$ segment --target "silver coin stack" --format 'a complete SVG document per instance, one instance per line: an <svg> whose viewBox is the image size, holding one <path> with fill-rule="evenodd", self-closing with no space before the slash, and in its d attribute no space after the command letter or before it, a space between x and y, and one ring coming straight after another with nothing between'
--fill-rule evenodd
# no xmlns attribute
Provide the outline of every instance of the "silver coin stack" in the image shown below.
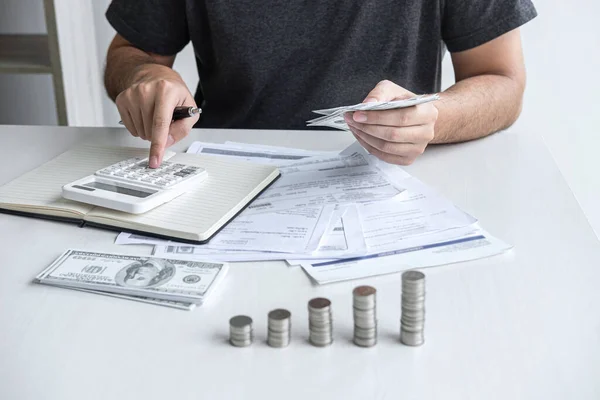
<svg viewBox="0 0 600 400"><path fill-rule="evenodd" d="M377 344L377 330L376 307L376 289L369 286L359 286L354 289L353 294L354 339L353 340L356 345L363 347L371 347Z"/></svg>
<svg viewBox="0 0 600 400"><path fill-rule="evenodd" d="M308 301L309 321L309 340L311 344L320 347L328 346L333 343L331 303L327 298L315 298Z"/></svg>
<svg viewBox="0 0 600 400"><path fill-rule="evenodd" d="M233 346L240 347L245 347L251 345L253 341L253 335L252 320L249 316L239 315L231 318L229 322L230 324L230 342Z"/></svg>
<svg viewBox="0 0 600 400"><path fill-rule="evenodd" d="M421 346L424 342L425 301L425 276L422 272L416 271L407 271L402 274L401 321L401 326L400 339L403 344L410 346Z"/></svg>
<svg viewBox="0 0 600 400"><path fill-rule="evenodd" d="M288 310L282 309L275 309L268 313L268 327L267 342L269 346L279 348L288 346L291 339L291 314Z"/></svg>

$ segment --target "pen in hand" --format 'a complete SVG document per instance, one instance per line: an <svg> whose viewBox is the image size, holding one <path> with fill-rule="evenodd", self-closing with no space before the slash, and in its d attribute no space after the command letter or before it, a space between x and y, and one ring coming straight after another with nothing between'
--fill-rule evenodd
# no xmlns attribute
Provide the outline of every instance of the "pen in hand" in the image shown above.
<svg viewBox="0 0 600 400"><path fill-rule="evenodd" d="M202 110L199 108L191 106L179 106L175 108L173 112L172 119L174 121L186 118L192 117L198 114L201 114ZM123 125L123 121L119 121L119 124Z"/></svg>

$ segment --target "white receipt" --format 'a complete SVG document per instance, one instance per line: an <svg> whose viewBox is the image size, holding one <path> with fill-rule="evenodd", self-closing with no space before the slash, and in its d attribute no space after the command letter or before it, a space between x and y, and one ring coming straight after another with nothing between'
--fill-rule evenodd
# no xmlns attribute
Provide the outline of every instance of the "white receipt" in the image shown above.
<svg viewBox="0 0 600 400"><path fill-rule="evenodd" d="M284 209L267 213L248 215L242 214L231 222L203 247L214 249L256 251L298 252L302 253L310 250L308 246L311 239L317 230L320 219L325 226L329 220L329 216L322 213L331 209L321 206L299 207L291 209Z"/></svg>
<svg viewBox="0 0 600 400"><path fill-rule="evenodd" d="M314 261L301 261L302 268L316 281L321 284L361 278L398 272L413 268L419 268L430 267L478 259L497 255L509 250L511 246L481 230L475 225L470 227L450 230L430 235L426 238L418 237L407 240L395 250L351 258Z"/></svg>
<svg viewBox="0 0 600 400"><path fill-rule="evenodd" d="M413 192L406 190L401 196L390 200L366 204L359 204L358 207L361 218L363 235L370 253L374 253L391 250L398 248L399 243L403 240L417 236L441 232L445 230L469 226L477 222L474 218L463 212L445 199L435 195L428 195L422 192Z"/></svg>
<svg viewBox="0 0 600 400"><path fill-rule="evenodd" d="M377 169L369 165L328 169L296 170L289 172L282 168L282 177L276 182L247 208L250 213L261 212L285 208L302 207L326 204L340 204L372 201L390 199L401 192Z"/></svg>
<svg viewBox="0 0 600 400"><path fill-rule="evenodd" d="M315 152L270 146L229 143L218 145L196 142L189 151L216 156L231 157L277 165L283 176L205 245L192 245L170 242L123 233L117 239L117 243L142 243L153 244L155 254L164 257L174 255L195 260L208 258L217 261L240 261L285 260L291 265L301 265L312 278L320 284L396 272L412 268L433 266L476 259L502 253L512 247L480 229L476 219L461 210L433 189L418 180L399 167L385 163L368 154L357 142L338 154Z"/></svg>
<svg viewBox="0 0 600 400"><path fill-rule="evenodd" d="M187 150L188 153L200 154L241 159L241 160L270 165L282 166L294 163L307 158L317 156L333 156L332 152L320 152L271 146L243 144L232 142L221 144L198 142L193 142Z"/></svg>

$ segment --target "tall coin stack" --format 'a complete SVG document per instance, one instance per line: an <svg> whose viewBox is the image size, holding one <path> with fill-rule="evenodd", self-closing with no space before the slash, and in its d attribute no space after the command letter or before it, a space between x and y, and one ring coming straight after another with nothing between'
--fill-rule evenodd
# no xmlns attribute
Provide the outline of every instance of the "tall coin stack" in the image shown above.
<svg viewBox="0 0 600 400"><path fill-rule="evenodd" d="M325 298L315 298L308 301L309 321L309 339L310 343L316 346L322 347L330 345L333 341L332 328L332 323L331 302Z"/></svg>
<svg viewBox="0 0 600 400"><path fill-rule="evenodd" d="M425 276L422 272L416 271L407 271L402 274L401 321L400 341L409 346L421 346L424 342L425 303Z"/></svg>
<svg viewBox="0 0 600 400"><path fill-rule="evenodd" d="M229 322L230 322L230 342L233 346L240 347L245 347L251 345L253 340L253 335L252 320L249 316L239 315L231 318Z"/></svg>
<svg viewBox="0 0 600 400"><path fill-rule="evenodd" d="M377 330L376 307L376 289L369 286L359 286L354 289L353 294L354 339L353 340L356 345L363 347L369 347L374 346L377 342Z"/></svg>
<svg viewBox="0 0 600 400"><path fill-rule="evenodd" d="M267 342L269 346L281 348L289 345L291 338L291 314L288 310L282 309L276 309L268 313L268 327Z"/></svg>

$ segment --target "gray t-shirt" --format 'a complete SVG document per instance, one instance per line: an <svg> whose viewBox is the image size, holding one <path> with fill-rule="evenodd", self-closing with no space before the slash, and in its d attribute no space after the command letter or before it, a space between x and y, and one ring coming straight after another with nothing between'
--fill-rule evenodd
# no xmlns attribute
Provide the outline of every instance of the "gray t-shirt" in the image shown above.
<svg viewBox="0 0 600 400"><path fill-rule="evenodd" d="M162 55L175 55L191 41L194 48L200 80L196 93L196 102L204 110L197 127L270 129L306 129L305 121L316 116L310 110L360 103L379 81L388 79L418 94L440 91L441 63L446 48L451 52L459 52L478 46L526 23L538 14L530 0L284 0L113 0L106 14L108 20L120 35L140 49Z"/></svg>

